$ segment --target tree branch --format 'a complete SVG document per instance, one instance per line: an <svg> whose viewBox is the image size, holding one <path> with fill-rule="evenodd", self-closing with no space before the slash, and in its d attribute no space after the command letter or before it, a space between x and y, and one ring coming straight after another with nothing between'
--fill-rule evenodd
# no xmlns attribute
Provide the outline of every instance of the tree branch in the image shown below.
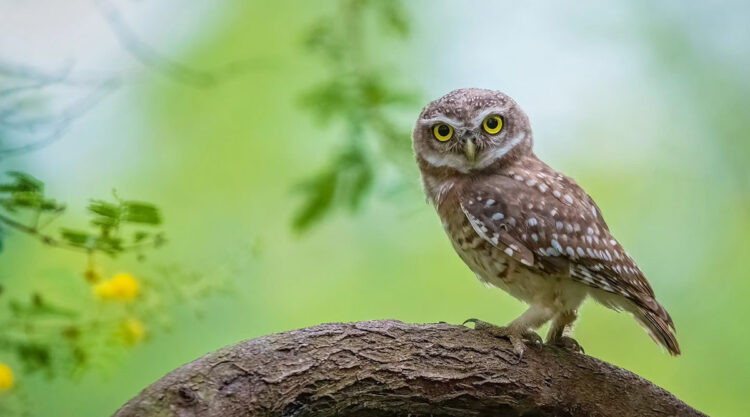
<svg viewBox="0 0 750 417"><path fill-rule="evenodd" d="M469 328L445 324L414 325L393 321L372 321L346 324L329 324L252 339L209 354L174 371L144 390L116 413L115 417L146 416L227 416L494 416L704 416L669 393L634 374L594 358L549 347L530 347L519 362L508 342Z"/></svg>

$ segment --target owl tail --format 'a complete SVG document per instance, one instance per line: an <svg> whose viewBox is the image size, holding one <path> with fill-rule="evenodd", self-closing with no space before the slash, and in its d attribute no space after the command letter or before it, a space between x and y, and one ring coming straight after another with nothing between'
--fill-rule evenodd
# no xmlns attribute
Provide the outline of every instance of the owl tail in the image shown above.
<svg viewBox="0 0 750 417"><path fill-rule="evenodd" d="M681 351L675 335L676 331L672 320L669 314L659 303L652 299L652 302L645 304L648 306L636 306L631 310L637 320L655 342L666 349L671 355L675 356L680 355Z"/></svg>

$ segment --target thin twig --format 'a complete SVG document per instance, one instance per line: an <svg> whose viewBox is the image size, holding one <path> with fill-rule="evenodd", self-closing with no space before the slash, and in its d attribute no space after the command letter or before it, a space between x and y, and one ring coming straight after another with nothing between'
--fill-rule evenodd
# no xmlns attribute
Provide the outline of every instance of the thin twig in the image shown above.
<svg viewBox="0 0 750 417"><path fill-rule="evenodd" d="M176 81L197 87L210 87L233 76L240 74L257 65L256 61L251 59L232 62L215 70L207 71L194 69L170 58L160 53L149 44L141 40L125 21L117 8L110 2L106 0L94 0L95 4L109 25L120 44L126 50L143 65Z"/></svg>
<svg viewBox="0 0 750 417"><path fill-rule="evenodd" d="M83 248L68 245L48 235L42 233L37 229L17 221L1 213L0 214L0 222L11 228L24 233L38 240L44 244L49 246L72 250L79 251L88 252L88 250Z"/></svg>

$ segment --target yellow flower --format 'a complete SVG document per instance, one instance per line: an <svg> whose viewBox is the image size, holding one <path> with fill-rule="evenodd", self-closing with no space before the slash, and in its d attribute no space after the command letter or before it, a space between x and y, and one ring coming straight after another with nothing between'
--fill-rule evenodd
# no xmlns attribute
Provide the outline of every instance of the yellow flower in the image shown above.
<svg viewBox="0 0 750 417"><path fill-rule="evenodd" d="M144 339L145 333L145 326L139 319L129 318L123 322L122 327L122 331L123 337L126 343L130 345L136 344Z"/></svg>
<svg viewBox="0 0 750 417"><path fill-rule="evenodd" d="M0 391L4 391L9 389L13 387L14 383L14 378L12 370L5 364L0 362Z"/></svg>
<svg viewBox="0 0 750 417"><path fill-rule="evenodd" d="M137 281L132 275L126 273L122 273L116 275L109 280L101 282L93 286L94 294L103 299L109 299L127 301L134 299L137 294L139 289L139 285Z"/></svg>

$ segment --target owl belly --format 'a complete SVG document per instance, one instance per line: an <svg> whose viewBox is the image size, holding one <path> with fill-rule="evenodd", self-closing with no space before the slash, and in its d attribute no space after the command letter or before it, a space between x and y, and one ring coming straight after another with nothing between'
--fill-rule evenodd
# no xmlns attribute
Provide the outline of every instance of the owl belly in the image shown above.
<svg viewBox="0 0 750 417"><path fill-rule="evenodd" d="M516 298L529 304L536 304L553 308L561 311L576 308L585 296L586 288L563 276L554 276L538 272L522 264L505 254L503 250L499 249L479 236L467 221L458 228L445 227L454 248L460 257L482 282L500 288Z"/></svg>

